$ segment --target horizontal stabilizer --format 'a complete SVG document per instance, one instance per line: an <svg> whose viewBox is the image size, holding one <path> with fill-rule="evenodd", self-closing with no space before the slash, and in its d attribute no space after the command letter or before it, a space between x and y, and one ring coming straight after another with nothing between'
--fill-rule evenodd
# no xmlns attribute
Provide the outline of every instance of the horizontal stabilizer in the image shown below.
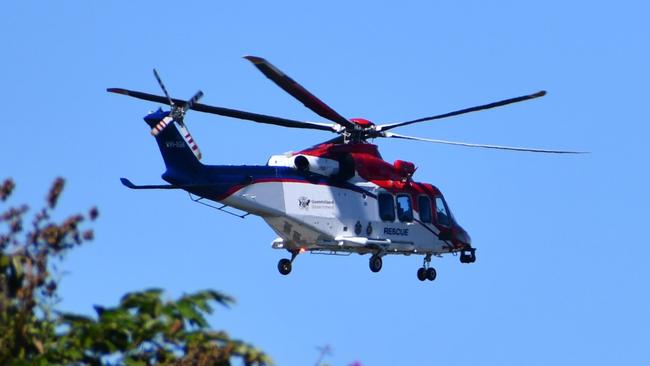
<svg viewBox="0 0 650 366"><path fill-rule="evenodd" d="M184 187L172 185L136 185L126 178L120 178L121 183L128 188L133 189L181 189Z"/></svg>
<svg viewBox="0 0 650 366"><path fill-rule="evenodd" d="M203 188L210 188L214 185L204 184L197 184L175 185L136 185L126 178L120 178L121 183L128 188L133 189L180 189Z"/></svg>

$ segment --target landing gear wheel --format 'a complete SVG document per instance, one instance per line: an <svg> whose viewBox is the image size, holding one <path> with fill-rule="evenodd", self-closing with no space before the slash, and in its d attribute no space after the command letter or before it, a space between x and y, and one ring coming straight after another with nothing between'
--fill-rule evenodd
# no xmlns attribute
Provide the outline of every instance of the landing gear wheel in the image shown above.
<svg viewBox="0 0 650 366"><path fill-rule="evenodd" d="M433 267L428 267L430 268L426 269L426 279L430 280L428 281L433 281L435 280L437 276L437 272L436 271Z"/></svg>
<svg viewBox="0 0 650 366"><path fill-rule="evenodd" d="M417 278L421 281L429 280L434 281L437 275L435 268L430 267L431 258L433 253L426 253L424 258L423 265L417 271Z"/></svg>
<svg viewBox="0 0 650 366"><path fill-rule="evenodd" d="M417 271L417 276L418 280L423 281L425 281L427 278L427 271L424 267L420 267Z"/></svg>
<svg viewBox="0 0 650 366"><path fill-rule="evenodd" d="M369 266L371 271L376 273L380 271L382 267L382 259L379 255L374 255L370 258L369 262Z"/></svg>
<svg viewBox="0 0 650 366"><path fill-rule="evenodd" d="M279 272L283 275L287 275L291 272L292 268L292 264L291 260L284 258L279 260L278 264L278 268Z"/></svg>

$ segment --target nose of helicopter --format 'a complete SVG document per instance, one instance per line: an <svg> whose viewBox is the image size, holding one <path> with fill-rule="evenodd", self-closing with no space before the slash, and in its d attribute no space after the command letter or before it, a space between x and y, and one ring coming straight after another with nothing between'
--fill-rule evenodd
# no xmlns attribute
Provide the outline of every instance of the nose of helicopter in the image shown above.
<svg viewBox="0 0 650 366"><path fill-rule="evenodd" d="M471 248L471 239L469 235L461 226L456 223L454 223L451 227L441 230L440 235L440 239L446 241L451 242L455 248L460 249Z"/></svg>
<svg viewBox="0 0 650 366"><path fill-rule="evenodd" d="M454 241L460 244L464 247L471 247L471 239L470 235L459 225L457 224L456 223L453 238L454 236Z"/></svg>

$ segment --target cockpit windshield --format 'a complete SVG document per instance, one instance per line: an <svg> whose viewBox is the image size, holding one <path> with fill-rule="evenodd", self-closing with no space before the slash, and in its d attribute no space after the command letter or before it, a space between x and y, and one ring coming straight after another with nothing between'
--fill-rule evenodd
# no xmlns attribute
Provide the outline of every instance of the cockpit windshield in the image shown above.
<svg viewBox="0 0 650 366"><path fill-rule="evenodd" d="M442 196L437 196L435 199L436 213L436 217L438 224L445 226L451 226L453 221L453 217L450 212Z"/></svg>

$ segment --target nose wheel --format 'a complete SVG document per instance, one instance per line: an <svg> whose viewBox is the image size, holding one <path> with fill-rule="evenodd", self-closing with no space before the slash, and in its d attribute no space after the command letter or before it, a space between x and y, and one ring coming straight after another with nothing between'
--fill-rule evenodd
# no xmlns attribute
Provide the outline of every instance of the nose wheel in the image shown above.
<svg viewBox="0 0 650 366"><path fill-rule="evenodd" d="M432 281L436 280L437 274L436 269L430 266L431 258L431 254L427 254L424 259L423 264L424 265L417 270L417 276L418 280L423 281L427 280Z"/></svg>
<svg viewBox="0 0 650 366"><path fill-rule="evenodd" d="M292 267L292 263L295 259L297 256L299 252L297 251L291 251L292 255L291 259L283 258L279 260L278 265L278 271L283 275L287 275L291 273Z"/></svg>

